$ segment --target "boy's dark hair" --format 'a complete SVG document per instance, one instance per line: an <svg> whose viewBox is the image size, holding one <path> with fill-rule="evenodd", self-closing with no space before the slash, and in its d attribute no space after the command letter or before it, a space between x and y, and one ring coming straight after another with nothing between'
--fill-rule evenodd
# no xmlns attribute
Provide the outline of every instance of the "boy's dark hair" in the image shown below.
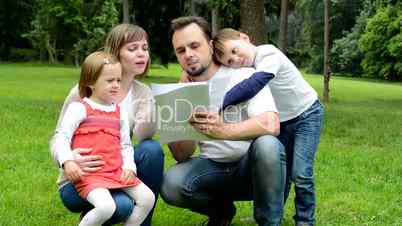
<svg viewBox="0 0 402 226"><path fill-rule="evenodd" d="M209 23L203 18L202 17L194 16L188 16L184 17L180 17L173 20L172 20L171 24L171 28L172 34L172 36L174 32L183 28L193 23L197 24L201 29L203 31L204 35L208 42L211 40L211 31Z"/></svg>

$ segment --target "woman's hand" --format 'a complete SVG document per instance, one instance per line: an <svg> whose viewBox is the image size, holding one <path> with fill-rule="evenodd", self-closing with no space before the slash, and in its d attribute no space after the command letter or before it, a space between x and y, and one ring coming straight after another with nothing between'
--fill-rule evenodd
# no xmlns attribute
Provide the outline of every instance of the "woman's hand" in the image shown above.
<svg viewBox="0 0 402 226"><path fill-rule="evenodd" d="M63 166L66 177L72 182L75 182L81 180L82 176L86 175L85 174L81 169L79 165L74 161L73 160L69 160L65 162L64 162Z"/></svg>
<svg viewBox="0 0 402 226"><path fill-rule="evenodd" d="M228 139L228 134L230 131L230 124L228 124L224 122L222 117L217 113L213 112L195 112L192 116L189 121L192 126L198 131L210 137L218 139Z"/></svg>
<svg viewBox="0 0 402 226"><path fill-rule="evenodd" d="M123 184L127 184L131 181L135 179L136 175L135 175L134 171L133 171L129 169L123 169L123 172L122 172L120 180L121 180Z"/></svg>
<svg viewBox="0 0 402 226"><path fill-rule="evenodd" d="M83 156L80 154L89 153L93 150L90 148L77 148L73 150L73 154L75 163L77 163L82 171L87 172L95 172L99 170L106 164L103 160L102 162L102 156L98 155L89 155Z"/></svg>

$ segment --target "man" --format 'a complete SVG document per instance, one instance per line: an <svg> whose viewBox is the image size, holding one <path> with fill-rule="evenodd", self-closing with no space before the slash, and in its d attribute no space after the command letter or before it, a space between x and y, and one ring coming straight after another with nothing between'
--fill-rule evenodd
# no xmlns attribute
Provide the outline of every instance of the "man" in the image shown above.
<svg viewBox="0 0 402 226"><path fill-rule="evenodd" d="M170 168L166 174L162 185L161 192L162 197L167 203L184 208L209 216L208 225L220 226L229 225L233 218L236 210L232 201L239 200L253 200L254 206L254 217L259 225L280 225L283 211L283 200L286 170L286 163L284 149L282 145L275 136L279 134L279 120L276 108L268 86L244 105L240 111L240 119L244 116L244 120L229 123L222 121L217 113L209 112L195 113L191 123L199 131L220 140L197 142L200 149L200 156L191 158L197 143L193 141L180 141L169 144L169 148L178 164ZM212 58L212 50L209 24L201 17L182 17L173 20L171 25L173 32L172 41L178 61L188 76L183 76L181 80L200 81L208 81L211 86L210 94L212 104L221 105L224 94L233 84L227 85L222 92L222 81L233 81L238 80L246 75L250 76L254 72L251 68L231 69L218 65ZM251 143L248 139L254 139Z"/></svg>

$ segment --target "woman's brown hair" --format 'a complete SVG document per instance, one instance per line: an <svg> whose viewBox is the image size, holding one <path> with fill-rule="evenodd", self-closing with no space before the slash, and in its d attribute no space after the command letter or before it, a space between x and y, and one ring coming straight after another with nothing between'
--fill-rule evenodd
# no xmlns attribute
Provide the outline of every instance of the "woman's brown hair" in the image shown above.
<svg viewBox="0 0 402 226"><path fill-rule="evenodd" d="M105 51L112 54L120 60L120 50L126 43L131 42L146 40L149 46L149 40L148 35L144 29L137 25L129 24L121 24L116 26L108 33L104 47ZM146 68L142 74L135 76L140 79L144 77L148 71L150 66L151 61L149 57ZM149 53L151 51L148 46Z"/></svg>

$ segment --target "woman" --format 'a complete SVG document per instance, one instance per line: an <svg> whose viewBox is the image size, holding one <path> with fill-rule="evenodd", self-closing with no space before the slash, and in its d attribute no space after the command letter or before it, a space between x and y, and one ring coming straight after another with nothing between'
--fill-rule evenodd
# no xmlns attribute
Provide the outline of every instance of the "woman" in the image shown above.
<svg viewBox="0 0 402 226"><path fill-rule="evenodd" d="M121 24L114 27L109 33L106 40L105 51L113 54L118 58L122 66L121 92L119 94L118 101L121 108L128 116L131 134L136 136L139 144L134 147L135 162L137 166L138 177L152 190L155 195L155 200L157 200L158 195L163 176L163 165L164 157L161 146L158 142L151 140L155 132L155 121L153 117L155 109L154 100L152 93L148 87L136 80L145 75L149 68L150 62L148 35L141 27L130 24ZM58 129L60 125L60 121L65 112L67 106L73 101L79 100L78 88L76 85L70 92L66 99L62 108L54 135L50 142L51 153L60 168L60 175L58 179L59 193L63 203L70 211L85 213L93 207L79 196L72 183L65 178L63 174L63 163L68 160L72 160L76 161L84 172L90 172L98 170L105 164L99 156L84 157L79 154L92 151L91 150L78 148L73 150L70 156L62 156L57 151L61 144L57 144ZM116 204L116 210L112 217L106 224L111 224L121 222L129 216L133 208L132 202L128 196L123 192L118 190L111 192ZM150 225L153 212L152 210L142 225Z"/></svg>

